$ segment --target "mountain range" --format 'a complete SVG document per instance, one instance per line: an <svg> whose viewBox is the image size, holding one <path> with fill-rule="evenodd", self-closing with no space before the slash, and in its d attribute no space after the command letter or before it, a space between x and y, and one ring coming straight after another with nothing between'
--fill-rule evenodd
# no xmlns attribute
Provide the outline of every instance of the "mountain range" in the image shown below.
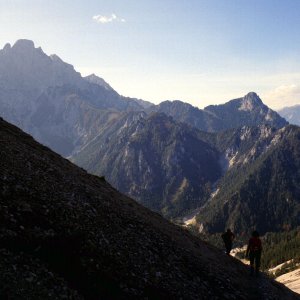
<svg viewBox="0 0 300 300"><path fill-rule="evenodd" d="M297 227L300 219L300 180L300 127L290 125L278 130L264 125L256 127L244 127L240 129L222 133L222 138L218 137L221 142L217 147L227 154L228 167L227 171L216 186L216 190L201 209L196 218L202 231L219 232L226 228L232 228L240 234L247 234L258 227L261 234L271 231L282 231Z"/></svg>
<svg viewBox="0 0 300 300"><path fill-rule="evenodd" d="M19 40L11 47L9 43L0 52L0 109L2 117L30 133L41 142L63 155L68 155L85 144L90 139L94 137L102 123L107 121L107 118L114 118L114 112L139 110L144 107L136 100L121 96L108 85L103 79L93 76L83 77L70 65L64 62L56 55L47 56L40 48L35 48L33 42L28 40Z"/></svg>
<svg viewBox="0 0 300 300"><path fill-rule="evenodd" d="M172 224L157 214L141 206L131 199L119 193L101 178L93 176L34 140L19 129L0 118L0 196L0 258L0 299L184 299L298 299L299 297L280 284L262 275L259 284L248 275L248 268L235 259L227 256L212 246L207 244L180 227Z"/></svg>
<svg viewBox="0 0 300 300"><path fill-rule="evenodd" d="M64 62L56 55L46 55L41 48L36 48L31 40L19 40L12 47L9 43L0 52L0 113L3 118L21 128L42 143L94 174L105 177L116 188L139 202L171 219L184 217L189 214L199 212L196 221L201 231L218 232L230 225L237 233L249 232L255 226L263 232L270 230L279 230L285 226L299 226L298 173L290 171L298 169L298 152L294 149L298 142L297 127L289 126L287 121L265 105L256 93L251 92L244 96L221 105L209 106L202 110L181 101L165 101L157 105L138 99L120 96L106 81L93 74L84 78L70 65ZM259 184L266 175L268 179L264 184ZM260 216L256 215L259 207Z"/></svg>
<svg viewBox="0 0 300 300"><path fill-rule="evenodd" d="M281 117L274 111L267 107L258 96L255 92L251 92L244 96L244 97L232 100L224 104L218 105L211 105L206 107L202 110L192 106L192 105L179 101L165 101L158 105L150 107L148 110L162 113L173 117L177 121L186 123L201 130L211 132L217 132L231 128L235 128L246 125L247 126L254 126L260 124L269 124L276 127L282 127L287 124L286 120Z"/></svg>
<svg viewBox="0 0 300 300"><path fill-rule="evenodd" d="M46 55L41 48L35 48L34 43L28 40L19 40L12 46L8 43L0 52L0 106L1 116L33 135L38 140L52 149L65 156L71 155L79 150L91 141L106 122L116 118L120 112L132 111L161 112L171 116L177 121L184 122L203 130L216 131L243 125L250 125L260 123L267 123L280 127L287 123L279 115L263 105L257 95L251 93L244 98L231 101L224 105L216 106L210 106L201 110L180 101L167 101L156 106L146 101L121 96L102 79L94 75L83 77L69 64L65 63L56 55ZM230 116L233 108L235 117Z"/></svg>

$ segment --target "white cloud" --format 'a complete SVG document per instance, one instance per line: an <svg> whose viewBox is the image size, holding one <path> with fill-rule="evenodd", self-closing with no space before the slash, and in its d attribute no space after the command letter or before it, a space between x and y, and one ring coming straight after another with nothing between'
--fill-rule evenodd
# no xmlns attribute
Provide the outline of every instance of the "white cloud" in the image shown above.
<svg viewBox="0 0 300 300"><path fill-rule="evenodd" d="M270 91L266 93L265 92L264 98L268 101L266 102L272 103L272 107L279 109L284 107L291 106L298 104L300 104L300 85L294 84L290 84L288 85L281 85Z"/></svg>
<svg viewBox="0 0 300 300"><path fill-rule="evenodd" d="M96 15L91 18L98 23L105 24L113 22L125 22L127 21L123 18L118 17L116 14L112 13L112 14L108 16L100 15Z"/></svg>

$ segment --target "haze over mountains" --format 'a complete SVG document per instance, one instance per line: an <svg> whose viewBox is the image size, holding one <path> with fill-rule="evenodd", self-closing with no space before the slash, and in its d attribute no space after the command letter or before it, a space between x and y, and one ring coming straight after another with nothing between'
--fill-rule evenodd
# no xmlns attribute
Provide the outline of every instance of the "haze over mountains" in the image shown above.
<svg viewBox="0 0 300 300"><path fill-rule="evenodd" d="M252 120L257 114L252 109L251 102L255 97L250 96L249 105L246 98L244 104L234 101L225 106L216 107L210 106L203 111L181 102L164 102L156 107L145 101L122 97L115 91L102 79L92 75L83 78L72 66L64 62L56 55L47 56L40 48L35 48L32 41L24 40L19 40L12 47L8 43L0 53L0 84L1 90L0 101L2 116L9 121L21 127L42 142L63 155L69 155L76 151L93 139L104 123L113 118L120 112L135 111L143 110L164 112L179 121L183 121L204 130L214 131L241 125L247 119L252 124L260 120ZM283 124L279 116L261 104L258 114L263 122ZM233 105L236 110L236 120L225 118L220 111L226 111L228 105L229 111Z"/></svg>
<svg viewBox="0 0 300 300"><path fill-rule="evenodd" d="M40 48L35 48L32 41L24 40L19 40L11 47L8 43L0 53L0 85L1 89L0 100L1 115L10 122L19 126L43 143L63 155L68 155L83 145L96 134L98 125L112 117L107 115L107 111L125 111L143 108L133 99L122 97L100 78L96 80L92 77L83 78L71 65L65 63L56 55L47 56Z"/></svg>
<svg viewBox="0 0 300 300"><path fill-rule="evenodd" d="M300 105L296 105L294 106L288 107L282 108L284 109L279 110L280 115L282 115L289 123L300 126Z"/></svg>
<svg viewBox="0 0 300 300"><path fill-rule="evenodd" d="M83 77L70 65L65 63L55 55L48 56L39 48L35 48L32 41L19 40L11 47L8 43L0 53L0 109L2 117L25 130L42 143L91 172L104 177L120 191L132 197L144 205L170 218L182 218L194 211L200 211L197 224L201 229L214 232L221 231L228 225L240 233L258 226L263 232L272 229L280 230L287 222L290 226L299 225L299 186L298 175L289 170L298 170L298 152L294 149L298 142L297 127L286 127L288 122L264 104L257 94L252 92L242 97L217 106L211 105L202 110L180 101L165 101L157 106L145 101L121 96L102 79L94 75ZM264 174L273 174L274 168L280 168L280 176L263 185L256 184ZM255 216L257 206L262 207L260 216ZM254 194L259 200L259 206L251 200Z"/></svg>

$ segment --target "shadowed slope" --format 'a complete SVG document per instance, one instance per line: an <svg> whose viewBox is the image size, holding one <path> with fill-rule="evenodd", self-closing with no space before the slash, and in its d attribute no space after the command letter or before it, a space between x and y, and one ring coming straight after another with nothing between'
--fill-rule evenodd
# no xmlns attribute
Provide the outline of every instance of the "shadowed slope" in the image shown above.
<svg viewBox="0 0 300 300"><path fill-rule="evenodd" d="M0 297L8 295L13 299L72 299L102 299L125 298L180 299L283 299L298 299L294 295L281 285L263 278L260 282L253 282L247 275L247 268L233 259L225 256L214 248L209 246L190 234L117 192L109 185L99 178L88 174L35 141L20 130L0 119L0 243L1 247L0 256Z"/></svg>

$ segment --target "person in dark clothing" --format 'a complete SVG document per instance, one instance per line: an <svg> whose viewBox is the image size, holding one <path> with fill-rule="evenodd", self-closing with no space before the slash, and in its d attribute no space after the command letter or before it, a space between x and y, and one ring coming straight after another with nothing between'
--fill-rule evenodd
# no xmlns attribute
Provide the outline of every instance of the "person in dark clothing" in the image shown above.
<svg viewBox="0 0 300 300"><path fill-rule="evenodd" d="M253 231L252 236L249 241L246 253L247 257L249 257L250 261L250 267L251 275L253 275L255 269L255 273L257 277L259 275L259 271L261 258L262 249L262 245L261 241L259 237L259 233L257 231ZM255 268L254 266L255 264Z"/></svg>
<svg viewBox="0 0 300 300"><path fill-rule="evenodd" d="M229 255L230 255L230 253L232 249L232 244L235 237L234 233L229 229L228 228L226 232L222 234L222 238L224 242L226 250L226 254Z"/></svg>

